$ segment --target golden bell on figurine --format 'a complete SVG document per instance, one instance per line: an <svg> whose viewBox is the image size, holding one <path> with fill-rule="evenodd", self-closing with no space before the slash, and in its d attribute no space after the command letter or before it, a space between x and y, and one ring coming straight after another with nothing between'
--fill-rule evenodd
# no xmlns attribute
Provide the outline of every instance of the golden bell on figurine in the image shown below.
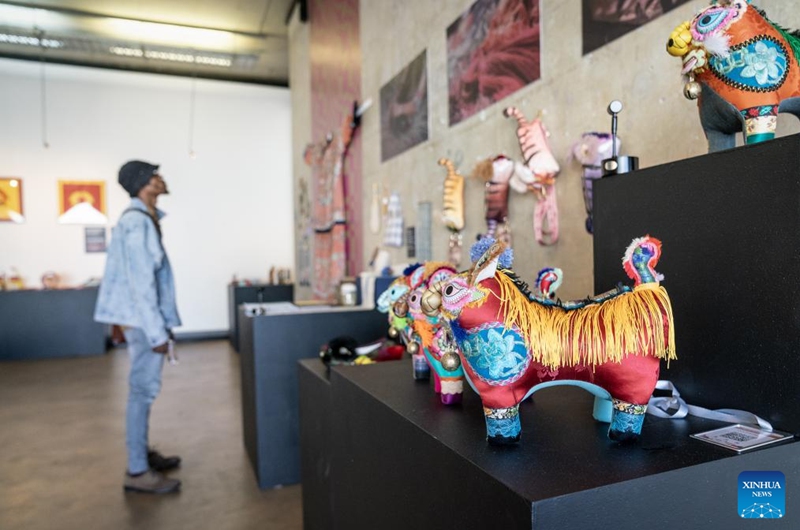
<svg viewBox="0 0 800 530"><path fill-rule="evenodd" d="M690 100L694 100L698 98L701 94L702 89L700 83L696 82L692 77L689 81L685 84L683 92L685 97Z"/></svg>
<svg viewBox="0 0 800 530"><path fill-rule="evenodd" d="M414 355L419 351L419 347L418 343L412 341L408 343L406 348L409 353L413 355Z"/></svg>
<svg viewBox="0 0 800 530"><path fill-rule="evenodd" d="M390 327L388 331L388 336L393 339L398 337L399 333L397 329L395 327L391 326Z"/></svg>
<svg viewBox="0 0 800 530"><path fill-rule="evenodd" d="M457 370L460 366L461 362L459 357L456 353L452 352L447 352L441 356L441 363L443 368L448 371L453 371Z"/></svg>

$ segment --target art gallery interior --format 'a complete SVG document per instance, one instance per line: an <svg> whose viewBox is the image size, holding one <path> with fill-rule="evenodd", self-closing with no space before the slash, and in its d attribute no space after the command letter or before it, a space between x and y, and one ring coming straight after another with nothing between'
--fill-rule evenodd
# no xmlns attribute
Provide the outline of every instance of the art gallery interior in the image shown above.
<svg viewBox="0 0 800 530"><path fill-rule="evenodd" d="M796 407L800 305L795 278L800 192L800 33L800 12L787 0L731 1L685 0L242 0L230 3L189 0L0 0L0 448L0 529L60 528L389 529L418 528L746 528L750 517L776 517L776 528L799 528L800 416ZM170 189L157 202L167 215L155 225L172 268L181 326L172 329L175 355L164 356L161 387L149 418L149 447L181 456L180 491L162 495L125 491L130 322L96 322L95 309L117 224L132 202L118 180L121 165L132 159L154 163ZM764 491L744 491L756 481Z"/></svg>

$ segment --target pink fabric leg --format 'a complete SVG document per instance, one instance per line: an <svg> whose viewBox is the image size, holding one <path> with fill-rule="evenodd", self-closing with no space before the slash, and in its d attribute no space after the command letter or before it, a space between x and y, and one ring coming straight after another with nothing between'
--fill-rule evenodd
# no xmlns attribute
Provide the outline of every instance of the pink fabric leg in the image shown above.
<svg viewBox="0 0 800 530"><path fill-rule="evenodd" d="M542 245L551 245L557 242L559 235L558 211L555 193L554 185L550 185L545 188L546 193L544 197L538 199L534 213L534 230L536 241ZM549 241L545 241L545 235L549 236Z"/></svg>

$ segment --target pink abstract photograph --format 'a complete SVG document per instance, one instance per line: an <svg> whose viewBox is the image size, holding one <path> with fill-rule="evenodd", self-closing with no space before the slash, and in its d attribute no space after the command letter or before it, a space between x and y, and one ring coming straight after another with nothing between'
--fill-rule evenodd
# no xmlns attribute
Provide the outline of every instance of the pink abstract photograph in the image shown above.
<svg viewBox="0 0 800 530"><path fill-rule="evenodd" d="M534 81L540 78L540 45L539 0L479 0L447 28L448 89L449 93L449 122L451 126L458 123Z"/></svg>
<svg viewBox="0 0 800 530"><path fill-rule="evenodd" d="M426 51L424 51L380 89L381 117L381 160L385 161L428 139L428 104Z"/></svg>
<svg viewBox="0 0 800 530"><path fill-rule="evenodd" d="M583 51L584 55L659 17L665 13L687 2L689 0L583 0Z"/></svg>

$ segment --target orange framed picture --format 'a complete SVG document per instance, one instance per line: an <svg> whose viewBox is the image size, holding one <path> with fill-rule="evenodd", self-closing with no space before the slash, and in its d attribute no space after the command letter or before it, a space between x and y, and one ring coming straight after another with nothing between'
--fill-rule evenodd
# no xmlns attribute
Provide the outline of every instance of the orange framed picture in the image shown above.
<svg viewBox="0 0 800 530"><path fill-rule="evenodd" d="M24 222L22 198L22 179L14 177L0 177L0 222L5 222L20 223Z"/></svg>
<svg viewBox="0 0 800 530"><path fill-rule="evenodd" d="M107 223L106 197L105 190L105 181L74 181L58 180L59 200L59 212L58 223L66 224L103 225Z"/></svg>

